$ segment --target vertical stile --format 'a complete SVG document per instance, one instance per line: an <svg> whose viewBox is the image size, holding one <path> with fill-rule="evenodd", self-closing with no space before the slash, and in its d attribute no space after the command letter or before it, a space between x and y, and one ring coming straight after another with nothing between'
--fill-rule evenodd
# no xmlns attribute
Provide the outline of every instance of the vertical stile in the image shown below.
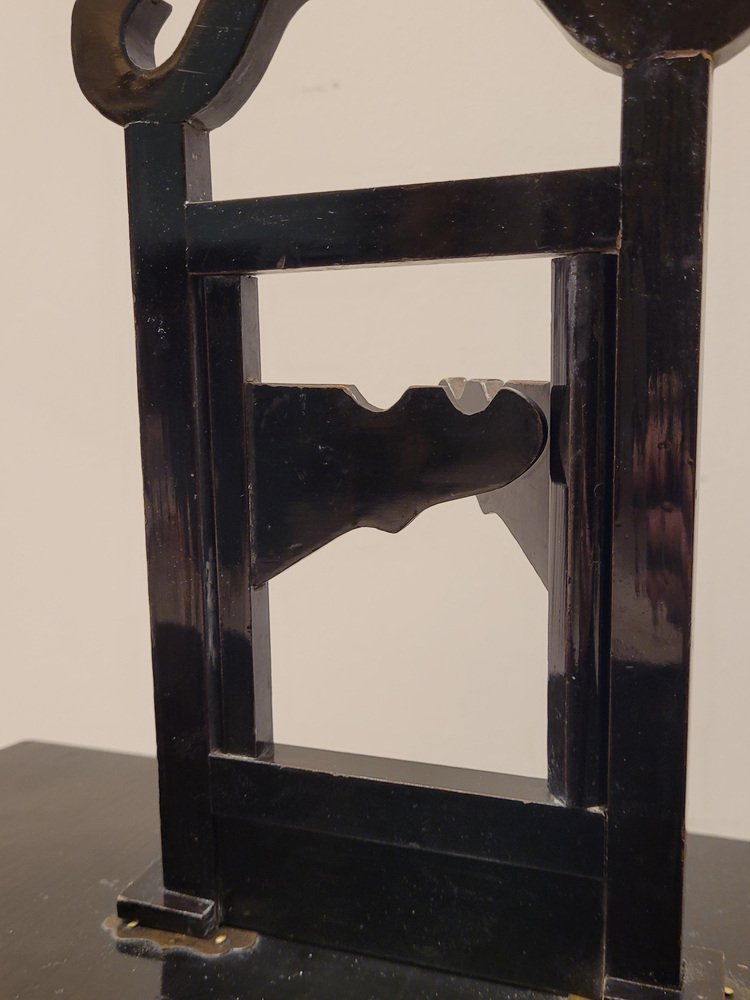
<svg viewBox="0 0 750 1000"><path fill-rule="evenodd" d="M607 666L609 562L607 522L610 515L609 467L611 447L611 404L617 264L615 255L585 254L556 259L553 263L552 399L550 512L548 747L550 791L571 806L602 805L606 795Z"/></svg>
<svg viewBox="0 0 750 1000"><path fill-rule="evenodd" d="M608 964L610 977L677 988L680 984L685 788L698 414L698 390L710 60L702 53L677 57L648 59L625 70L622 166L622 239L619 273L613 500L610 741L609 745Z"/></svg>
<svg viewBox="0 0 750 1000"><path fill-rule="evenodd" d="M219 621L220 701L218 746L226 752L254 756L264 744L272 742L270 633L267 586L251 587L249 578L251 535L248 475L252 465L248 451L252 441L246 433L244 382L260 379L260 356L257 278L215 277L203 279L208 361L211 434L211 451L217 566L217 610Z"/></svg>
<svg viewBox="0 0 750 1000"><path fill-rule="evenodd" d="M210 807L208 755L211 747L212 677L215 625L210 614L214 574L207 458L208 441L205 402L203 325L195 288L186 269L185 201L210 197L208 134L184 125L134 123L126 128L126 138L143 475L159 779L164 882L170 889L205 898L215 897L215 858L213 823Z"/></svg>

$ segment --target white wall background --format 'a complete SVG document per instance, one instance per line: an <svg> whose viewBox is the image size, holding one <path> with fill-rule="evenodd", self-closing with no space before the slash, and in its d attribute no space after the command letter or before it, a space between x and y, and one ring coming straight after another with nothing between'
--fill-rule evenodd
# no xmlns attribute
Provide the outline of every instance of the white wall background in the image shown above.
<svg viewBox="0 0 750 1000"><path fill-rule="evenodd" d="M0 746L28 737L145 753L154 746L122 135L88 106L77 89L69 59L69 1L6 5L0 81L4 95L4 153L0 166L3 361L0 378L3 694L0 700ZM212 137L216 197L235 197L603 165L618 162L620 82L578 54L532 0L468 0L459 7L447 0L314 0L293 22L264 81L242 114ZM272 583L275 715L278 740L538 775L545 773L546 593L501 525L470 500L431 509L398 537L363 529L339 540ZM718 71L715 92L688 825L695 831L750 838L748 705L750 697L746 631L750 537L745 510L748 491L746 385L750 362L747 267L750 51ZM434 383L445 375L542 378L548 377L549 263L542 260L270 276L261 281L264 376L271 381L355 382L371 401L386 406L410 383ZM161 52L176 42L195 4L178 0Z"/></svg>

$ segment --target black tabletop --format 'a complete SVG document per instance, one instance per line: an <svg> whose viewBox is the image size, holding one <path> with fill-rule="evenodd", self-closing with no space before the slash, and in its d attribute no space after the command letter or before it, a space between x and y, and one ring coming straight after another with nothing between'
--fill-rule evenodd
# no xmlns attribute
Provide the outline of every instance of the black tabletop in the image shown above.
<svg viewBox="0 0 750 1000"><path fill-rule="evenodd" d="M228 1000L478 1000L540 1000L527 991L435 973L406 966L261 937L253 944L252 935L229 937L217 956L141 944L137 932L117 941L113 935L117 922L113 920L115 894L159 855L156 771L153 759L28 742L0 751L0 1000ZM738 1000L750 1000L750 843L691 835L688 842L686 943L726 952L728 977Z"/></svg>

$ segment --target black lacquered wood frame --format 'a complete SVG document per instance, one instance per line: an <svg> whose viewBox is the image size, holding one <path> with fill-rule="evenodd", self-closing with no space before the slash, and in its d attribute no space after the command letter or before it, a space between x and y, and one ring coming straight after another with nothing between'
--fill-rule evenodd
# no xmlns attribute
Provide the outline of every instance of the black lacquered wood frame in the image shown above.
<svg viewBox="0 0 750 1000"><path fill-rule="evenodd" d="M655 0L542 0L574 38L625 76L621 165L610 168L226 202L211 200L208 130L223 123L251 94L300 0L203 0L180 47L162 68L153 65L153 38L166 12L152 0L77 0L72 41L79 80L88 98L126 131L164 866L120 902L122 914L208 933L220 918L274 934L541 988L594 996L680 988L684 809L708 106L711 66L746 43L750 14L733 0L712 5L686 0L676 15ZM252 389L261 379L256 274L269 271L531 255L553 258L552 381L548 422L526 401L523 462L511 442L504 457L528 466L549 436L550 588L549 782L280 746L273 743L267 579L290 562L274 551L262 578L250 577L257 551L252 470L261 467ZM403 511L396 494L380 526L389 530L429 503L490 488L483 457L448 488Z"/></svg>

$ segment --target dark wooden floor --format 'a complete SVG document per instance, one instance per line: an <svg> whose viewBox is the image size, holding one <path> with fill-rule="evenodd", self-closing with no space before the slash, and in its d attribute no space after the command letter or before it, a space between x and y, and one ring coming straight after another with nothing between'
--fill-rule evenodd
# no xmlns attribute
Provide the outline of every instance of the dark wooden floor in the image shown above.
<svg viewBox="0 0 750 1000"><path fill-rule="evenodd" d="M0 1000L216 1000L469 1000L538 1000L539 996L507 987L457 978L399 965L260 937L254 950L239 950L220 957L203 957L178 950L148 954L132 942L115 941L103 924L113 914L115 894L159 854L155 763L151 759L28 742L0 752ZM689 838L686 920L687 943L726 952L728 976L738 1000L750 1000L750 843L693 836Z"/></svg>

